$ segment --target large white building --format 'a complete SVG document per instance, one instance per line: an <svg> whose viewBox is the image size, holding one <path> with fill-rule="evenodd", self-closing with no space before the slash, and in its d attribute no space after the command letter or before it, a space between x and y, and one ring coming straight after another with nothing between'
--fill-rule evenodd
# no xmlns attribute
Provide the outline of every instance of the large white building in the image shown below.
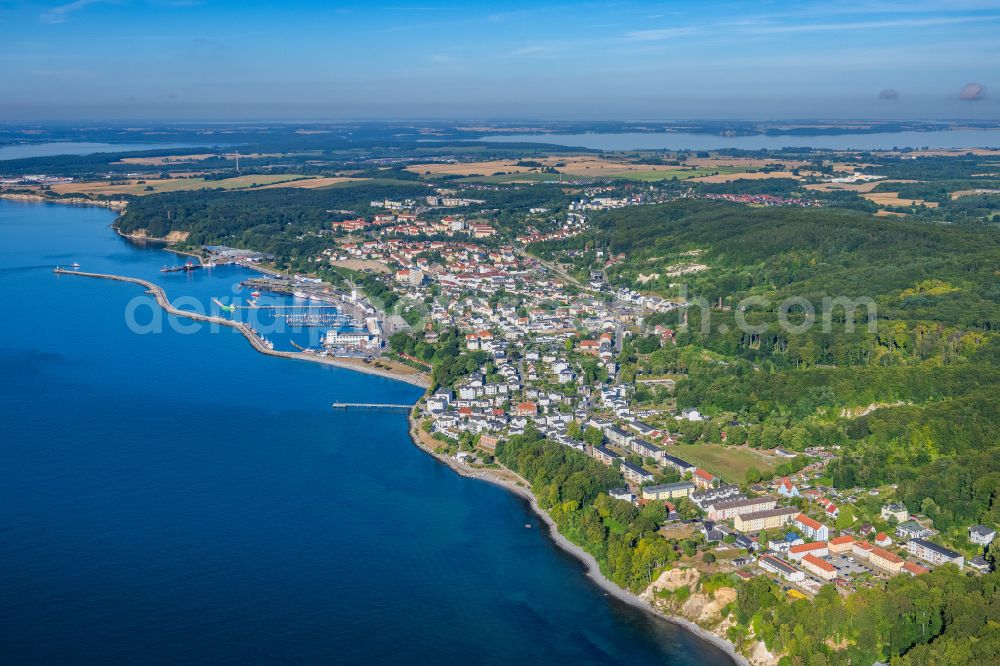
<svg viewBox="0 0 1000 666"><path fill-rule="evenodd" d="M778 575L791 582L798 582L804 580L805 576L804 572L796 568L784 561L771 555L764 555L759 558L758 563L761 568L765 570Z"/></svg>
<svg viewBox="0 0 1000 666"><path fill-rule="evenodd" d="M949 563L953 563L961 570L964 565L964 556L957 552L926 540L918 538L912 538L906 544L907 551L919 558L929 562L935 565L941 565Z"/></svg>
<svg viewBox="0 0 1000 666"><path fill-rule="evenodd" d="M324 344L328 347L349 347L363 349L376 349L380 346L381 338L366 331L339 331L334 329L328 331L325 337Z"/></svg>
<svg viewBox="0 0 1000 666"><path fill-rule="evenodd" d="M730 519L742 514L753 513L773 509L777 506L777 502L776 498L764 496L750 499L742 499L726 500L718 502L710 506L708 511L710 519L717 521Z"/></svg>

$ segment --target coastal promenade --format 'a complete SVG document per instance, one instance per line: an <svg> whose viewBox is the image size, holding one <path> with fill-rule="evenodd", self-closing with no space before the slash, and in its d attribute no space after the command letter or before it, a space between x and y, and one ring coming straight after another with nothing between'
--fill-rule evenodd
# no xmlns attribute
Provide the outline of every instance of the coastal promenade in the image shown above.
<svg viewBox="0 0 1000 666"><path fill-rule="evenodd" d="M376 367L349 359L341 359L319 356L302 352L275 351L267 346L249 325L217 316L179 309L174 307L161 287L144 279L111 274L94 273L56 268L54 274L85 277L131 283L144 287L156 300L159 306L169 314L194 320L236 329L250 342L254 349L265 355L307 361L389 378L425 388L430 385L429 377L423 373L406 373L382 367Z"/></svg>

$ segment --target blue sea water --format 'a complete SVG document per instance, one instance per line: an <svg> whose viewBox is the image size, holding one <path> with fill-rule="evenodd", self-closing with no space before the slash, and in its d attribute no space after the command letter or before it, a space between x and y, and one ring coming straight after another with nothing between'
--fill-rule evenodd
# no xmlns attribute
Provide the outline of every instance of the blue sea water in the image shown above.
<svg viewBox="0 0 1000 666"><path fill-rule="evenodd" d="M0 145L0 161L9 160L62 155L86 155L102 153L144 151L194 147L199 144L181 143L115 143L93 142L50 142L46 143L28 143Z"/></svg>
<svg viewBox="0 0 1000 666"><path fill-rule="evenodd" d="M160 334L135 334L126 323L125 309L143 290L135 285L52 274L51 266L78 261L84 270L142 276L164 285L170 298L222 296L250 272L233 266L181 276L159 274L159 267L178 260L161 249L133 246L108 229L114 215L102 209L0 201L0 290L4 297L0 347L0 657L3 663L415 663L729 664L728 656L691 634L607 596L586 577L581 564L554 546L524 501L496 486L458 476L411 444L404 414L330 410L332 401L413 402L421 390L392 380L260 355L231 329L183 333L166 324Z"/></svg>
<svg viewBox="0 0 1000 666"><path fill-rule="evenodd" d="M821 135L756 135L731 137L718 135L677 132L615 133L589 133L569 134L547 133L484 136L476 140L495 142L527 142L546 143L603 150L629 150L644 149L667 150L717 150L731 148L747 150L778 150L789 147L806 147L835 150L890 150L896 148L968 148L1000 146L1000 129L951 129L932 131L906 131L857 134Z"/></svg>

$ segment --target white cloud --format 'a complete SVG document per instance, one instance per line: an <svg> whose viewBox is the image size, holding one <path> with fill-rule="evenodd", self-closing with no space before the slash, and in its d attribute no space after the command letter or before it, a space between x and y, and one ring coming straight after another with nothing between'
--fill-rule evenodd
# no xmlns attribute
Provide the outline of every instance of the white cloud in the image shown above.
<svg viewBox="0 0 1000 666"><path fill-rule="evenodd" d="M842 31L859 30L913 28L960 24L996 20L1000 17L995 15L985 16L953 17L940 17L921 19L896 19L873 21L799 24L763 26L748 28L747 32L762 34L771 34L805 32Z"/></svg>
<svg viewBox="0 0 1000 666"><path fill-rule="evenodd" d="M693 27L681 27L635 31L631 32L626 35L627 39L635 41L658 41L671 39L675 37L679 37L691 35L697 33L700 29Z"/></svg>
<svg viewBox="0 0 1000 666"><path fill-rule="evenodd" d="M48 9L41 14L40 18L41 22L52 24L65 23L68 19L69 15L92 5L105 3L108 0L74 0L73 2Z"/></svg>

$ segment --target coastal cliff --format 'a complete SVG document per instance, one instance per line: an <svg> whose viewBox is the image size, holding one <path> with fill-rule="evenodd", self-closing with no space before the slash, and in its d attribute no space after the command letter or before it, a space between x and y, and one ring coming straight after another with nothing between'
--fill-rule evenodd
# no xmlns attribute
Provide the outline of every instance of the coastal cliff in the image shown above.
<svg viewBox="0 0 1000 666"><path fill-rule="evenodd" d="M72 205L82 205L103 207L118 211L122 211L127 207L127 202L123 200L100 200L83 197L56 198L38 194L19 193L11 192L0 192L0 199L5 199L14 201L54 203Z"/></svg>

